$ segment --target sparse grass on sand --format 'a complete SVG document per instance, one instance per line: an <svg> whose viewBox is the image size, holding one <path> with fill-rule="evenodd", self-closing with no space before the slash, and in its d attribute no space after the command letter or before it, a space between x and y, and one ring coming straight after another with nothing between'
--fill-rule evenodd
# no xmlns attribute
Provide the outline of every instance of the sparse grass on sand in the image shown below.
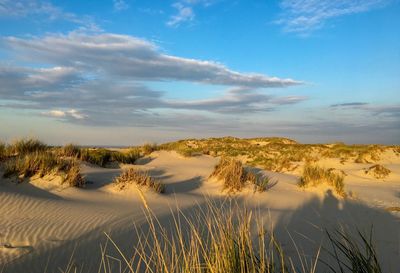
<svg viewBox="0 0 400 273"><path fill-rule="evenodd" d="M322 262L328 267L324 272L381 273L381 267L371 238L359 233L355 236L351 236L347 233L339 231L326 233L332 247L326 249L327 255L331 257L328 264L320 258L322 246L313 256L306 256L301 249L296 249L296 253L289 256L276 238L273 233L265 228L265 223L251 212L236 203L224 204L215 204L210 201L204 207L196 209L195 213L188 215L180 210L173 214L173 221L168 229L163 225L148 206L142 193L148 227L144 230L136 228L137 242L132 253L125 254L106 232L108 240L102 251L102 256L98 272L105 273L112 273L112 264L118 264L119 272L140 272L147 273L154 272L177 273L225 273L229 272L246 273L311 273L320 272L318 268ZM72 261L64 272L72 273L78 270ZM110 248L117 250L118 256L109 254ZM294 260L299 261L300 265L294 265Z"/></svg>
<svg viewBox="0 0 400 273"><path fill-rule="evenodd" d="M392 151L400 157L400 148L396 146L372 145L347 145L343 143L327 144L302 144L290 139L274 137L258 138L245 138L224 137L220 138L194 139L179 140L179 141L161 144L156 147L160 150L173 150L186 157L202 154L216 156L236 158L240 157L243 162L249 165L263 168L267 170L279 172L290 172L294 170L299 166L298 162L315 162L322 158L326 158L339 159L341 163L347 162L364 163L376 162L380 159L380 155L386 151Z"/></svg>
<svg viewBox="0 0 400 273"><path fill-rule="evenodd" d="M40 177L47 175L60 175L62 178L62 183L67 183L71 186L82 187L85 183L80 174L79 162L72 159L64 159L59 157L48 151L37 151L29 153L16 156L9 159L4 163L4 177L16 176L21 179L37 175Z"/></svg>
<svg viewBox="0 0 400 273"><path fill-rule="evenodd" d="M125 188L130 184L134 184L147 187L153 190L158 193L164 193L165 191L165 185L158 181L154 178L152 177L146 172L132 168L130 168L123 171L122 174L114 179L113 183L118 186L120 190L124 189Z"/></svg>
<svg viewBox="0 0 400 273"><path fill-rule="evenodd" d="M335 192L340 196L345 197L346 195L344 188L344 176L340 174L335 173L330 169L325 169L318 166L313 166L307 163L304 167L303 174L300 180L299 185L300 187L304 187L315 186L319 185L322 183L326 183L334 188Z"/></svg>
<svg viewBox="0 0 400 273"><path fill-rule="evenodd" d="M365 172L366 174L370 174L374 176L374 177L378 179L382 179L388 176L391 172L389 169L379 164L376 164L366 169Z"/></svg>
<svg viewBox="0 0 400 273"><path fill-rule="evenodd" d="M222 158L218 164L216 165L214 170L210 177L214 177L224 182L224 190L231 192L241 191L246 185L250 184L254 185L255 191L261 192L267 190L269 183L269 179L266 177L258 177L254 174L245 169L244 165L240 161L230 158Z"/></svg>

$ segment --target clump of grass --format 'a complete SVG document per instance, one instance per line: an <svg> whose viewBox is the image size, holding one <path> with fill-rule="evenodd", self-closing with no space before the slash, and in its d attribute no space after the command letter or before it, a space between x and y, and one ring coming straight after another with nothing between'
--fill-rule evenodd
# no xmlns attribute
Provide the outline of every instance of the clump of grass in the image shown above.
<svg viewBox="0 0 400 273"><path fill-rule="evenodd" d="M22 139L14 141L13 143L8 146L8 148L10 155L22 155L35 152L39 152L44 151L48 149L48 146L42 142L36 139L30 138L24 138L26 139Z"/></svg>
<svg viewBox="0 0 400 273"><path fill-rule="evenodd" d="M144 200L148 225L147 231L137 230L138 243L131 257L126 257L107 233L106 236L121 255L121 262L126 264L126 272L141 272L145 273L156 272L181 273L185 272L196 273L203 273L207 272L220 273L234 272L241 273L261 273L266 272L270 273L279 272L291 273L296 271L273 234L265 230L262 221L253 217L252 213L242 209L237 204L229 207L220 208L211 202L192 216L187 215L180 211L174 215L170 228L166 229L156 217ZM107 251L104 249L102 262L99 272L109 272L108 265Z"/></svg>
<svg viewBox="0 0 400 273"><path fill-rule="evenodd" d="M378 179L382 179L388 176L391 172L390 170L383 166L379 164L376 164L372 166L365 170L366 175L367 174L371 173L374 177Z"/></svg>
<svg viewBox="0 0 400 273"><path fill-rule="evenodd" d="M88 149L81 149L80 155L80 159L89 163L97 165L101 167L106 167L109 163L113 162L117 162L127 164L134 164L136 160L142 156L140 149L136 148L131 148L126 151L112 151L102 148L91 149L87 148Z"/></svg>
<svg viewBox="0 0 400 273"><path fill-rule="evenodd" d="M96 149L91 149L87 148L81 150L81 160L103 167L105 167L107 163L109 163L111 159L112 154L111 151L102 148Z"/></svg>
<svg viewBox="0 0 400 273"><path fill-rule="evenodd" d="M382 271L381 267L372 238L372 228L370 234L371 235L367 236L358 231L357 238L351 236L346 232L337 230L333 233L327 232L328 237L333 249L330 254L334 259L337 262L339 270L331 265L328 267L334 272L343 272L366 273L381 273Z"/></svg>
<svg viewBox="0 0 400 273"><path fill-rule="evenodd" d="M117 151L113 151L111 154L111 156L110 160L112 161L116 161L120 163L129 164L134 164L136 160L140 158L142 156L140 152L140 149L136 148L131 148L126 151L120 151L122 152Z"/></svg>
<svg viewBox="0 0 400 273"><path fill-rule="evenodd" d="M260 177L257 177L257 178L254 184L254 191L257 192L262 192L267 191L270 186L271 186L271 182L269 178L270 177L264 176Z"/></svg>
<svg viewBox="0 0 400 273"><path fill-rule="evenodd" d="M6 144L0 141L0 161L4 160L7 156Z"/></svg>
<svg viewBox="0 0 400 273"><path fill-rule="evenodd" d="M385 210L392 212L400 212L400 207L389 207L385 208Z"/></svg>
<svg viewBox="0 0 400 273"><path fill-rule="evenodd" d="M47 151L42 152L35 152L14 157L6 161L4 165L4 177L8 177L17 176L21 180L24 178L31 177L37 175L40 177L53 174L62 176L62 183L67 183L71 186L82 187L85 183L80 173L79 163L75 160L70 160L59 158L52 153Z"/></svg>
<svg viewBox="0 0 400 273"><path fill-rule="evenodd" d="M154 178L150 176L147 172L141 171L134 168L130 168L123 171L122 174L114 179L113 183L118 186L120 190L122 190L131 184L135 184L141 186L145 186L150 188L154 190L155 192L160 193L164 193L165 191L165 185L158 181Z"/></svg>
<svg viewBox="0 0 400 273"><path fill-rule="evenodd" d="M158 149L157 144L153 143L148 143L144 144L141 148L141 149L144 155L148 155L152 153L152 152L157 150Z"/></svg>
<svg viewBox="0 0 400 273"><path fill-rule="evenodd" d="M108 241L102 251L102 256L99 272L105 273L112 272L111 266L115 260L121 273L121 263L123 272L134 272L203 273L207 272L220 273L232 272L243 273L316 273L320 263L324 263L328 268L323 271L362 273L382 273L375 247L372 242L372 234L369 238L360 233L355 237L343 232L327 232L329 241L332 247L325 250L334 258L326 262L322 261L319 249L313 257L307 256L295 244L296 252L293 256L289 256L282 247L272 231L266 230L264 222L250 211L234 202L228 204L218 204L207 201L205 206L196 209L192 216L185 213L181 210L174 214L169 228L165 228L165 223L160 222L148 205L143 195L141 194L145 209L147 224L146 229L136 229L136 236L138 240L132 253L124 254L118 246L106 232ZM110 246L117 249L120 259L114 255L108 255ZM302 266L293 265L296 259Z"/></svg>
<svg viewBox="0 0 400 273"><path fill-rule="evenodd" d="M230 158L222 158L218 164L216 165L214 170L210 177L214 177L218 179L223 181L224 185L224 190L228 190L228 192L232 192L241 191L248 183L252 184L257 185L257 177L252 173L246 170L241 162L241 161ZM257 188L261 190L261 187Z"/></svg>
<svg viewBox="0 0 400 273"><path fill-rule="evenodd" d="M72 157L79 158L81 157L81 148L78 146L74 144L70 143L60 148L59 153L60 156Z"/></svg>
<svg viewBox="0 0 400 273"><path fill-rule="evenodd" d="M313 166L307 163L304 167L303 174L298 185L301 187L316 186L322 183L326 183L334 188L335 192L344 198L346 196L344 188L344 175L334 173L332 169L325 169L318 166Z"/></svg>

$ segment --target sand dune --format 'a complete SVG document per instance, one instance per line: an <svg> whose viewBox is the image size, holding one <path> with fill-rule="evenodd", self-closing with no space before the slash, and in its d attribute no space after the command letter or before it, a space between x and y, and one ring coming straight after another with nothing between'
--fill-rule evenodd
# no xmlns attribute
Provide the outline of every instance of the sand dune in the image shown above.
<svg viewBox="0 0 400 273"><path fill-rule="evenodd" d="M100 244L105 242L104 232L109 233L125 252L131 250L136 240L133 226L141 227L147 225L141 200L135 188L120 192L111 183L112 179L120 173L121 169L101 168L84 163L81 171L89 183L85 189L60 187L55 179L51 184L45 179L34 179L29 183L16 184L2 178L0 186L0 271L3 266L3 272L43 272L45 267L50 273L65 268L72 254L76 264L84 268L83 272L97 272L100 256ZM337 199L327 187L303 190L297 186L298 175L264 171L274 183L269 191L262 193L253 193L252 189L235 195L235 199L251 208L257 208L275 229L283 244L290 251L294 252L291 240L287 235L288 231L299 240L299 246L311 255L319 246L323 237L324 227L333 227L344 223L350 226L364 228L374 226L377 242L386 270L393 272L400 268L400 214L395 212L390 213L382 209L389 206L400 206L400 163L397 157L391 157L388 166L392 172L383 182L370 177L360 170L360 166L351 163L341 164L335 160L320 161L323 165L343 170L346 174L345 181L347 189L353 192L354 199ZM207 155L185 158L175 152L159 151L152 153L149 157L140 159L137 165L123 165L122 169L132 167L148 171L153 176L166 184L166 194L162 195L143 189L147 201L160 220L167 228L172 213L178 205L181 210L189 213L196 207L201 207L205 202L205 196L215 201L227 199L227 194L221 192L222 183L207 179L219 159ZM372 164L365 164L366 168Z"/></svg>

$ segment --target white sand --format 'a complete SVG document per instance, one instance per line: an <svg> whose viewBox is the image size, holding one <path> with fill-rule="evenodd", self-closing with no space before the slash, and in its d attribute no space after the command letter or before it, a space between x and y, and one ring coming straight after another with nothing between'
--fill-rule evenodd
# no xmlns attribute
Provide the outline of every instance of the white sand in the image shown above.
<svg viewBox="0 0 400 273"><path fill-rule="evenodd" d="M90 184L84 189L59 187L57 179L49 183L48 179L33 179L30 183L16 184L4 179L0 180L0 271L7 272L44 272L47 264L47 272L59 272L58 268L64 269L73 253L74 263L84 268L83 272L97 272L100 259L100 244L105 242L104 232L108 232L123 250L129 252L135 244L135 234L133 226L142 227L146 222L142 209L142 202L135 188L120 192L111 183L112 179L122 171L118 169L105 169L83 164L83 173ZM295 254L291 240L288 236L288 231L307 253L313 253L319 246L324 233L324 227L336 227L340 223L366 231L373 225L376 242L387 272L400 272L400 213L389 213L382 208L390 206L400 206L400 159L388 155L384 165L393 171L387 179L377 181L360 170L372 164L340 163L334 160L320 161L323 166L341 169L346 172L346 190L351 190L357 199L337 199L326 186L317 189L303 190L297 187L298 176L294 175L266 172L277 184L265 193L253 193L250 189L235 196L238 201L259 209L259 213L276 231L284 246L290 254ZM168 222L171 218L171 211L178 206L182 211L189 213L205 202L205 194L212 200L222 200L228 196L221 192L221 183L207 179L218 159L208 156L185 158L173 152L154 152L150 158L141 160L140 164L133 167L147 170L167 185L167 193L162 195L145 190L146 200L161 221L168 227Z"/></svg>

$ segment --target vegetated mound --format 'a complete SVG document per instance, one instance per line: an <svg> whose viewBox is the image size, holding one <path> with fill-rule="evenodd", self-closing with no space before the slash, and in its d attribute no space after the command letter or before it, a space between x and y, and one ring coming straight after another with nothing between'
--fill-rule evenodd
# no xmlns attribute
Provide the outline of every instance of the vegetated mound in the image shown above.
<svg viewBox="0 0 400 273"><path fill-rule="evenodd" d="M84 187L85 182L80 173L79 161L72 159L65 159L57 157L52 153L48 151L38 151L12 157L4 162L4 172L3 176L7 178L9 177L16 176L21 181L25 178L31 177L37 175L40 177L47 175L57 175L61 177L63 185L65 182L71 186L80 187Z"/></svg>
<svg viewBox="0 0 400 273"><path fill-rule="evenodd" d="M185 156L195 156L200 154L204 154L214 156L229 157L239 159L248 165L260 167L269 170L279 172L292 172L301 165L300 162L315 162L323 158L330 158L339 159L343 163L347 162L364 163L377 162L383 152L389 149L396 151L396 146L364 145L347 145L343 143L327 144L301 144L293 140L285 138L245 138L224 137L220 138L198 139L190 139L167 143L159 145L157 148L163 150L173 150Z"/></svg>
<svg viewBox="0 0 400 273"><path fill-rule="evenodd" d="M326 183L330 186L332 186L337 194L345 198L346 194L344 188L344 176L335 172L334 169L325 169L318 166L313 166L307 163L304 167L303 173L300 179L299 186L304 188L312 186L317 186L323 183Z"/></svg>
<svg viewBox="0 0 400 273"><path fill-rule="evenodd" d="M268 177L263 177L257 176L249 171L243 166L242 162L231 158L222 158L215 168L213 172L210 176L210 178L214 177L219 180L223 181L223 190L227 190L229 192L235 192L240 191L249 184L254 186L254 191L258 191L261 192L267 190L269 183Z"/></svg>
<svg viewBox="0 0 400 273"><path fill-rule="evenodd" d="M365 173L371 175L375 178L380 179L386 178L391 172L389 169L379 164L376 164L372 166L366 169L365 168Z"/></svg>
<svg viewBox="0 0 400 273"><path fill-rule="evenodd" d="M115 178L113 182L120 190L122 190L133 184L135 184L139 186L144 186L149 188L153 190L158 193L164 193L165 191L165 185L156 179L150 176L147 172L135 169L136 168L131 168L124 170L121 175Z"/></svg>

